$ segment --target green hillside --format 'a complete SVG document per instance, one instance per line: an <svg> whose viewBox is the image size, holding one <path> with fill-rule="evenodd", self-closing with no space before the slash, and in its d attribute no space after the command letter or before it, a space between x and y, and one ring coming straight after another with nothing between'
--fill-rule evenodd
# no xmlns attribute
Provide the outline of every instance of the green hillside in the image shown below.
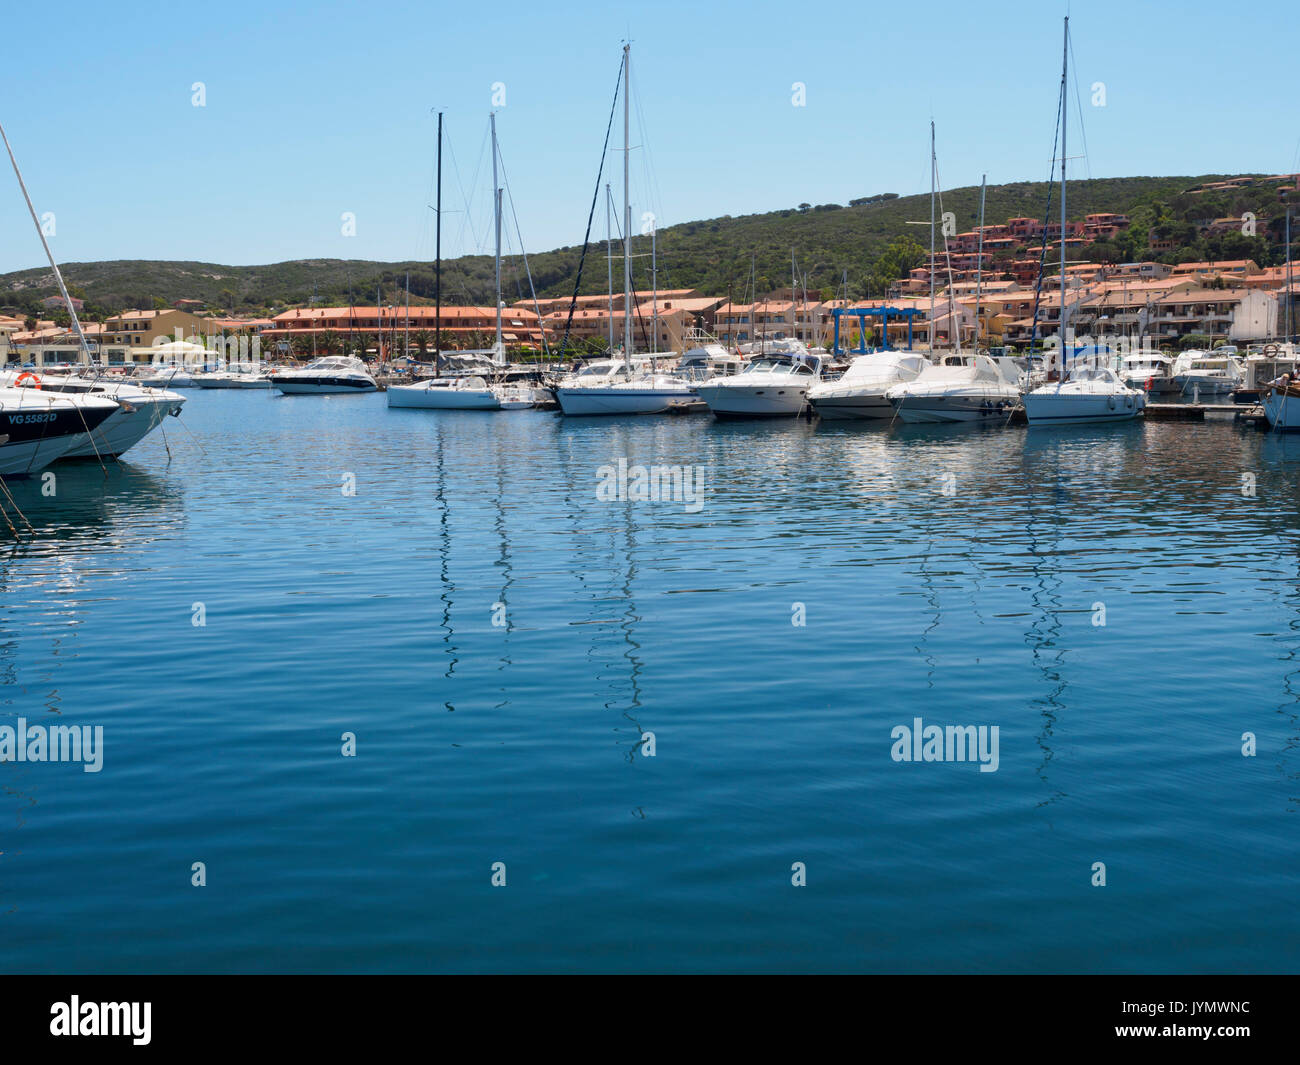
<svg viewBox="0 0 1300 1065"><path fill-rule="evenodd" d="M710 294L744 296L749 289L752 258L760 294L790 283L792 249L811 291L837 289L846 272L853 296L875 292L919 261L929 228L907 223L929 221L929 195L898 197L888 193L855 199L850 205L802 205L768 213L684 223L659 231L659 288L697 288ZM87 300L90 317L126 308L150 308L184 298L200 299L213 308L242 313L265 312L307 302L315 289L323 304L346 304L350 285L357 303L373 302L376 284L395 302L409 270L413 302L432 302L435 274L431 263L388 263L319 259L254 266L226 266L198 262L118 261L67 264L63 269L70 288ZM1204 175L1196 177L1129 177L1071 181L1069 207L1072 220L1094 212L1128 213L1134 219L1133 229L1115 244L1095 245L1084 254L1101 262L1147 257L1147 238L1175 239L1177 250L1155 257L1170 260L1253 257L1264 266L1282 257L1279 192L1267 183L1227 193L1188 195L1186 189L1233 175ZM492 265L490 256L468 256L443 263L446 303L491 303ZM1048 193L1046 182L1022 182L988 187L985 222L995 225L1015 216L1043 217ZM539 296L558 296L572 293L581 248L567 247L528 256ZM40 298L57 293L52 274L47 268L0 275L0 307L8 313L32 314ZM1259 216L1258 236L1199 237L1198 223L1250 210ZM974 228L978 220L979 188L945 190L941 209L955 213L958 232ZM581 290L588 294L604 292L606 273L603 244L594 244L589 252ZM522 262L513 258L502 271L507 302L528 295ZM649 288L649 256L636 258L636 287Z"/></svg>

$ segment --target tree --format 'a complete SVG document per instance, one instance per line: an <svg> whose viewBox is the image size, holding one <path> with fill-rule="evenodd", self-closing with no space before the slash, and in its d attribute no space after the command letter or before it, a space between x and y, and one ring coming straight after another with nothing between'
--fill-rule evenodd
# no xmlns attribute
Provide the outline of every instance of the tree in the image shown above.
<svg viewBox="0 0 1300 1065"><path fill-rule="evenodd" d="M890 244L876 261L868 275L868 282L872 291L884 292L890 285L921 265L926 257L926 251L914 239L905 236Z"/></svg>

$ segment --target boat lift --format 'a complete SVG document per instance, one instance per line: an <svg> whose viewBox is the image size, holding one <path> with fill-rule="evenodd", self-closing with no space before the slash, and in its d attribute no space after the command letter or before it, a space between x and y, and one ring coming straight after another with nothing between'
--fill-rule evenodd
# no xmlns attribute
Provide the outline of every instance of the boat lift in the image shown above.
<svg viewBox="0 0 1300 1065"><path fill-rule="evenodd" d="M888 343L888 324L890 317L907 318L908 330L907 350L913 350L913 320L925 312L915 308L900 309L883 305L878 307L844 308L836 308L832 310L834 321L834 339L833 350L834 354L867 354L870 350L865 346L866 323L868 318L880 318L882 323L882 334L886 347ZM840 349L840 319L844 314L857 318L859 325L859 343L855 349Z"/></svg>

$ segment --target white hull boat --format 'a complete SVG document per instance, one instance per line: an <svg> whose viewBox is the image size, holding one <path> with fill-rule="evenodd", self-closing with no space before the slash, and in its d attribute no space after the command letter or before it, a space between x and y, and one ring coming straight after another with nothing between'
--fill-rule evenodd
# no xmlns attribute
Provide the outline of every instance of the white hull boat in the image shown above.
<svg viewBox="0 0 1300 1065"><path fill-rule="evenodd" d="M928 424L995 422L1005 421L1020 401L1019 372L1009 360L997 360L985 355L979 355L963 365L930 365L913 381L894 386L886 393L899 419L905 423Z"/></svg>
<svg viewBox="0 0 1300 1065"><path fill-rule="evenodd" d="M169 416L178 416L186 400L180 393L141 387L129 382L66 376L46 375L38 386L44 395L93 396L114 401L118 408L88 435L83 433L61 457L66 458L103 458L123 455ZM11 386L18 375L6 373L0 375L0 386Z"/></svg>
<svg viewBox="0 0 1300 1065"><path fill-rule="evenodd" d="M60 395L26 387L0 387L0 477L28 476L37 473L53 462L65 456L74 445L85 440L119 409L119 403L105 397Z"/></svg>
<svg viewBox="0 0 1300 1065"><path fill-rule="evenodd" d="M266 375L228 371L218 371L194 377L194 384L201 389L267 389L271 387L271 381Z"/></svg>
<svg viewBox="0 0 1300 1065"><path fill-rule="evenodd" d="M528 409L534 406L535 400L531 387L504 385L488 385L481 377L463 379L439 378L408 385L390 386L387 391L387 403L390 408L494 411Z"/></svg>
<svg viewBox="0 0 1300 1065"><path fill-rule="evenodd" d="M1141 414L1146 404L1146 392L1127 386L1112 370L1101 368L1078 368L1070 373L1064 381L1045 384L1024 395L1022 402L1030 425L1039 425L1112 422L1131 420Z"/></svg>
<svg viewBox="0 0 1300 1065"><path fill-rule="evenodd" d="M715 417L722 419L795 417L801 414L807 405L808 392L819 382L823 363L821 355L799 353L758 356L739 374L706 382L697 388L697 397L705 401Z"/></svg>
<svg viewBox="0 0 1300 1065"><path fill-rule="evenodd" d="M285 395L310 395L343 394L373 392L378 390L378 385L360 359L348 356L326 356L299 370L285 370L276 374L272 382L273 386Z"/></svg>
<svg viewBox="0 0 1300 1065"><path fill-rule="evenodd" d="M1202 351L1188 351L1177 357L1172 368L1172 377L1178 390L1185 395L1220 395L1236 390L1243 383L1243 376L1235 359L1227 355L1217 355Z"/></svg>
<svg viewBox="0 0 1300 1065"><path fill-rule="evenodd" d="M609 416L655 414L665 412L674 402L689 402L696 398L689 381L666 374L651 374L634 380L603 384L564 386L557 387L555 394L564 416Z"/></svg>
<svg viewBox="0 0 1300 1065"><path fill-rule="evenodd" d="M819 416L829 420L893 419L894 407L885 395L891 387L916 379L930 363L923 356L909 352L881 351L856 357L840 380L820 383L809 390L807 398Z"/></svg>

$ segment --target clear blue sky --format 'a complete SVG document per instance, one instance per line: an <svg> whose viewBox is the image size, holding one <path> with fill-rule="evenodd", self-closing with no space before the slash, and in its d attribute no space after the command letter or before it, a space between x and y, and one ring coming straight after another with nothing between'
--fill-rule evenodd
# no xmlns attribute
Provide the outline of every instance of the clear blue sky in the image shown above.
<svg viewBox="0 0 1300 1065"><path fill-rule="evenodd" d="M228 0L216 6L166 3L22 5L7 11L3 119L39 211L56 215L55 253L62 262L139 257L247 264L298 258L431 259L435 108L446 110L444 256L487 249L490 184L483 148L493 83L505 83L506 105L497 109L502 151L527 251L581 242L623 37L633 38L633 101L644 117L632 163L634 215L651 210L663 224L886 193L928 192L928 119L937 122L940 176L945 187L1044 178L1050 161L1064 2L816 3L656 3L497 4ZM1298 22L1295 0L1258 0L1240 11L1209 0L1172 4L1147 0L1074 2L1071 20L1089 158L1071 163L1075 173L1104 176L1296 169L1300 133L1290 72L1280 43ZM0 179L1 271L42 265L42 252L8 168ZM608 172L620 197L621 159L613 152ZM356 237L340 233L345 210L356 214ZM806 84L806 107L791 106L794 82ZM1095 82L1105 83L1106 107L1091 106ZM194 82L206 86L206 107L191 104ZM1075 121L1070 155L1084 147Z"/></svg>

